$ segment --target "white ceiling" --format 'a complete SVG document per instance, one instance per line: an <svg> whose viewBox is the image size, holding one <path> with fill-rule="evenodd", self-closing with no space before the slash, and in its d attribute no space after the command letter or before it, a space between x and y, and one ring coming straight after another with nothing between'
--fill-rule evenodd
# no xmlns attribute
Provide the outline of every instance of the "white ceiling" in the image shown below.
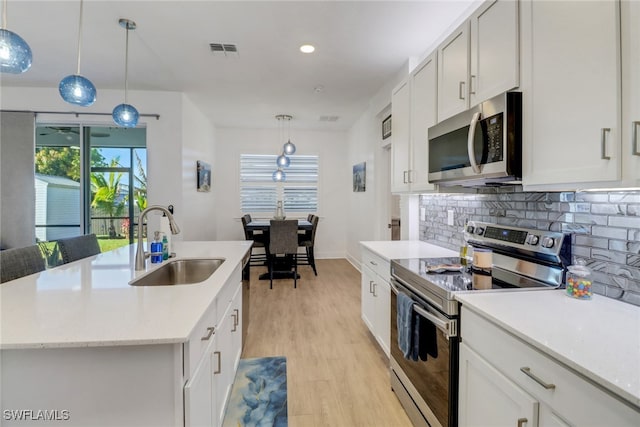
<svg viewBox="0 0 640 427"><path fill-rule="evenodd" d="M184 91L218 126L249 127L277 127L276 114L292 114L291 128L347 130L366 108L372 96L404 67L409 57L421 57L476 0L382 1L239 1L85 0L81 63L81 74L88 78L100 89L124 89L125 30L118 25L118 18L128 18L137 22L137 29L129 34L129 90ZM7 28L21 35L31 46L34 58L32 68L22 75L2 74L2 86L56 87L63 77L76 71L79 1L53 1L8 0ZM214 54L209 50L209 43L236 43L239 55ZM316 53L303 55L297 48L304 43L315 44ZM340 116L337 122L320 122L320 116ZM135 96L129 96L129 102L135 105ZM318 85L324 88L320 93L314 90Z"/></svg>

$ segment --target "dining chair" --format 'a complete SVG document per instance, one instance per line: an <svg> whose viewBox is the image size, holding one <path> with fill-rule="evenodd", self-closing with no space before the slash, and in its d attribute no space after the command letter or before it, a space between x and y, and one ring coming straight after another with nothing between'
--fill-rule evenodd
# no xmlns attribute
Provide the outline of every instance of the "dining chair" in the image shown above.
<svg viewBox="0 0 640 427"><path fill-rule="evenodd" d="M270 285L270 289L272 289L275 266L281 265L285 266L286 270L279 270L278 273L282 273L289 274L293 268L294 288L297 288L297 263L298 259L297 255L298 245L298 220L270 220L270 226L269 241L267 247L267 251ZM284 255L284 257L278 257L278 255Z"/></svg>
<svg viewBox="0 0 640 427"><path fill-rule="evenodd" d="M245 240L252 240L253 244L251 248L250 265L257 266L263 266L267 261L267 257L266 253L253 253L254 248L265 248L265 233L257 233L247 228L247 224L248 224L253 220L249 214L246 214L241 217L245 238Z"/></svg>
<svg viewBox="0 0 640 427"><path fill-rule="evenodd" d="M45 270L45 260L38 245L34 245L26 247L9 249L0 251L0 283L2 283L32 274L40 272Z"/></svg>
<svg viewBox="0 0 640 427"><path fill-rule="evenodd" d="M64 264L101 253L96 234L90 234L64 239L60 239L57 241L63 264Z"/></svg>
<svg viewBox="0 0 640 427"><path fill-rule="evenodd" d="M314 248L316 232L319 220L318 216L310 214L308 219L312 226L311 230L305 230L305 234L299 234L298 239L298 245L305 248L305 254L300 256L300 261L299 265L307 265L311 266L313 270L315 275L317 276L317 271L315 263Z"/></svg>

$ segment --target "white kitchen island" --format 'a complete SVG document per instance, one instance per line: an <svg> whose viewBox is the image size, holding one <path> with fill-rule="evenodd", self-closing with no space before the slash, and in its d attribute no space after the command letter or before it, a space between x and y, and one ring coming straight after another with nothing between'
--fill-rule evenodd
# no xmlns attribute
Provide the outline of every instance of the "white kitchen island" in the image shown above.
<svg viewBox="0 0 640 427"><path fill-rule="evenodd" d="M151 264L147 259L147 270L134 271L135 244L2 284L0 288L0 367L2 426L49 425L44 420L71 426L175 426L209 424L218 425L241 350L242 264L251 246L251 241L229 242L175 242L174 249L178 258L224 258L222 265L205 281L197 284L170 286L130 286L129 282L164 264Z"/></svg>

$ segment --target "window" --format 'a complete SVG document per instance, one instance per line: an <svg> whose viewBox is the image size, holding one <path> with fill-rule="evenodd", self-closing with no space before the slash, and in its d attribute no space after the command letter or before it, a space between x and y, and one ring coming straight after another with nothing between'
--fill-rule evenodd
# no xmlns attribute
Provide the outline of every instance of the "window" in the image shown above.
<svg viewBox="0 0 640 427"><path fill-rule="evenodd" d="M240 200L242 213L261 213L266 212L271 213L275 210L277 200L283 200L285 213L307 213L318 212L318 155L290 155L291 163L289 167L285 168L286 178L285 182L273 182L272 175L276 168L276 155L240 154Z"/></svg>
<svg viewBox="0 0 640 427"><path fill-rule="evenodd" d="M92 127L80 125L39 125L37 129L35 158L36 216L36 236L40 242L51 242L62 238L92 233L98 234L101 250L105 251L132 243L138 214L146 205L146 128L124 129L109 127Z"/></svg>

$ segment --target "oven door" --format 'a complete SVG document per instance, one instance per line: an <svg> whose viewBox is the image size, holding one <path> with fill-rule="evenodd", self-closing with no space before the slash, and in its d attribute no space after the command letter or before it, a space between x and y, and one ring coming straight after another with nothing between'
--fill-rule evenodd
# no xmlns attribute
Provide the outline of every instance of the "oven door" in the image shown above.
<svg viewBox="0 0 640 427"><path fill-rule="evenodd" d="M423 300L408 285L402 284L392 277L390 345L391 349L391 369L392 387L412 421L415 425L453 427L457 427L458 375L458 354L459 344L457 330L457 317L448 317ZM397 316L397 292L403 292L415 301L414 311L434 325L436 329L437 357L427 356L427 361L406 359L398 345Z"/></svg>

